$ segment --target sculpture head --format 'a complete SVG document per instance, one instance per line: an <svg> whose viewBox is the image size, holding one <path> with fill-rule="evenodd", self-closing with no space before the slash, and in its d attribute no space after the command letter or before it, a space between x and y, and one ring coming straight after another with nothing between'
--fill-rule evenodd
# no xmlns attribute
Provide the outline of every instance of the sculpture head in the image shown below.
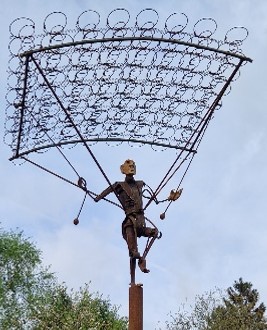
<svg viewBox="0 0 267 330"><path fill-rule="evenodd" d="M134 161L129 159L125 161L120 167L121 173L125 174L126 175L130 175L132 176L136 174L136 166Z"/></svg>

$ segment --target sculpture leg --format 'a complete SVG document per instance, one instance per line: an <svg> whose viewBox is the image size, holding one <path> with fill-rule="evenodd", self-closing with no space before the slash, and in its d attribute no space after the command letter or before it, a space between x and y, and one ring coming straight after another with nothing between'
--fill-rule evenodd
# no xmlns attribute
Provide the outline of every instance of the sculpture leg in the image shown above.
<svg viewBox="0 0 267 330"><path fill-rule="evenodd" d="M145 227L143 231L142 236L147 237L155 237L155 239L158 235L158 229L156 228Z"/></svg>
<svg viewBox="0 0 267 330"><path fill-rule="evenodd" d="M136 258L130 258L130 267L131 283L129 284L133 285L131 284L135 284L135 278L136 262Z"/></svg>
<svg viewBox="0 0 267 330"><path fill-rule="evenodd" d="M134 285L135 283L135 279L136 263L136 259L139 258L140 258L140 254L138 251L137 240L137 236L134 228L133 225L128 225L123 228L123 236L127 243L128 248L129 252L130 260L130 269L131 283L129 284Z"/></svg>
<svg viewBox="0 0 267 330"><path fill-rule="evenodd" d="M140 258L140 254L138 251L137 241L137 237L133 226L127 226L125 229L125 237L124 237L127 243L129 252L129 256L132 258L138 259Z"/></svg>
<svg viewBox="0 0 267 330"><path fill-rule="evenodd" d="M146 248L142 257L139 259L138 264L139 267L141 271L145 273L149 273L150 272L149 269L146 268L146 258L147 254L155 239L156 239L158 235L158 231L156 228L144 227L141 236L151 238L150 242Z"/></svg>
<svg viewBox="0 0 267 330"><path fill-rule="evenodd" d="M150 271L150 270L146 268L146 259L143 257L141 257L138 261L138 265L141 271L145 273L149 273Z"/></svg>

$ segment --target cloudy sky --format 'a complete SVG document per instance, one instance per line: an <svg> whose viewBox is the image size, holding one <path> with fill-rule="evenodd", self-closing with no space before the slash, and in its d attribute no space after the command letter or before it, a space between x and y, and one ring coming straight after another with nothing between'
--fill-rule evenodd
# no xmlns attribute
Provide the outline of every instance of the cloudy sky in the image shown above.
<svg viewBox="0 0 267 330"><path fill-rule="evenodd" d="M249 36L243 46L244 54L254 60L242 68L240 77L234 84L230 95L223 99L223 106L210 125L183 185L184 190L181 199L172 206L165 221L161 222L158 217L162 209L153 210L150 215L163 233L162 239L155 244L148 258L148 266L151 271L148 275L137 272L137 281L144 284L144 328L149 330L155 328L160 320L163 324L170 311L174 313L181 303L215 287L227 288L240 277L251 282L259 290L262 300L267 304L267 286L266 282L267 262L266 186L267 116L266 62L267 44L267 4L265 0L226 0L134 1L130 0L74 1L1 0L1 34L0 101L1 141L3 140L6 100L5 99L7 75L9 28L10 22L19 17L30 17L36 22L42 22L45 16L54 11L62 11L74 21L84 10L91 9L98 11L103 18L116 7L127 8L134 17L144 8L155 8L163 21L173 12L184 12L192 23L203 17L212 17L217 21L219 37L224 35L227 30L235 26L245 26L249 31ZM1 142L0 165L0 221L3 228L20 228L32 239L43 252L44 263L50 266L60 280L66 282L68 286L77 288L90 280L92 291L100 291L114 303L121 306L120 313L126 316L128 312L128 294L129 274L127 248L121 236L120 225L123 215L120 210L104 203L94 204L89 200L82 213L80 226L74 227L72 221L76 216L83 197L80 191L54 178L27 164L16 166L7 160L13 155L8 146ZM96 154L110 172L111 181L123 179L118 169L124 158L133 158L137 161L138 177L153 187L157 176L166 169L165 161L168 155L163 152L148 159L140 148L138 152L126 149L120 155L113 151L111 158L103 145L96 148ZM90 162L79 160L88 184L94 185L99 192L106 187L105 181L97 177Z"/></svg>

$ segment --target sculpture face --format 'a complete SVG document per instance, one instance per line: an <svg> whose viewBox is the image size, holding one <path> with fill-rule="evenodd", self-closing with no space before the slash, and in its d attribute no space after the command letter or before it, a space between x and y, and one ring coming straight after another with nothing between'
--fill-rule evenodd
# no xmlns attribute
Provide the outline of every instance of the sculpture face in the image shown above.
<svg viewBox="0 0 267 330"><path fill-rule="evenodd" d="M129 159L125 161L120 167L122 173L126 175L135 175L136 173L136 166L134 161Z"/></svg>

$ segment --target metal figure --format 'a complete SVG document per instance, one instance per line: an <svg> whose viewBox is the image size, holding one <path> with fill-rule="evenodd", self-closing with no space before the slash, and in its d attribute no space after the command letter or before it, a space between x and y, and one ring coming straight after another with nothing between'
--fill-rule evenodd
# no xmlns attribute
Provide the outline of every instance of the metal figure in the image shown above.
<svg viewBox="0 0 267 330"><path fill-rule="evenodd" d="M127 159L120 167L121 172L125 175L125 180L121 182L116 182L105 190L94 199L97 202L105 197L112 192L114 192L118 198L124 210L126 216L122 224L122 235L127 244L131 261L131 269L132 281L134 281L134 277L133 273L135 268L136 260L138 258L138 265L142 272L147 273L150 271L146 267L146 256L148 251L144 252L143 256L141 256L138 250L137 238L144 237L152 238L153 242L156 238L160 238L158 229L149 227L146 226L146 220L143 207L143 190L145 186L152 190L142 181L133 179L136 172L136 166L134 161ZM167 200L171 200L174 201L180 197L182 189L175 192L171 191L170 195ZM156 203L159 203L153 193L151 192L153 198ZM149 247L151 247L151 243Z"/></svg>

